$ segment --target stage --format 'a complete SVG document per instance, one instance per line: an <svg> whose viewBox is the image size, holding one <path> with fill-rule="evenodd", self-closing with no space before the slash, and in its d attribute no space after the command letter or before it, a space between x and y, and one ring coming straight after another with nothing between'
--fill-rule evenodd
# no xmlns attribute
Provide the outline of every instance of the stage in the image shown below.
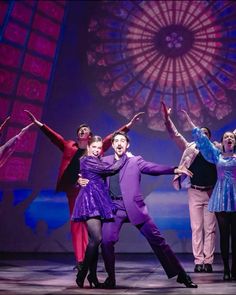
<svg viewBox="0 0 236 295"><path fill-rule="evenodd" d="M17 294L35 294L39 295L60 294L156 294L235 294L236 286L236 281L226 282L222 281L223 273L223 268L219 254L216 255L213 267L213 273L193 273L193 259L192 254L177 254L182 263L194 282L198 284L198 289L188 289L183 285L176 283L176 277L168 280L159 262L154 255L149 253L135 254L117 254L116 266L117 282L117 288L113 290L97 289L90 289L86 279L84 289L79 289L75 282L76 272L73 271L74 261L72 253L49 253L45 254L13 253L1 253L0 274L0 294L10 295ZM102 260L100 256L98 268L98 276L100 281L103 281L106 277Z"/></svg>

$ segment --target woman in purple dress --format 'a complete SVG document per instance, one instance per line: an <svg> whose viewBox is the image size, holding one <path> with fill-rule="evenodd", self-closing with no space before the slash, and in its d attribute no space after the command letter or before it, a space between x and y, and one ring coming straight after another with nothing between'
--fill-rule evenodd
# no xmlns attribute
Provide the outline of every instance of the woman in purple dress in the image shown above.
<svg viewBox="0 0 236 295"><path fill-rule="evenodd" d="M85 187L81 187L80 191L76 199L74 209L71 217L72 221L85 221L87 225L89 237L89 242L86 249L85 257L80 270L78 270L76 281L77 285L82 288L89 269L90 269L90 273L87 278L92 288L93 284L96 288L100 287L97 277L96 272L98 256L98 249L102 239L102 223L111 221L113 218L114 206L109 195L109 191L105 183L104 178L105 176L117 173L119 169L121 169L125 162L127 157L126 155L112 165L104 162L100 159L102 148L102 138L98 136L93 136L89 142L87 148L87 154L80 159L80 172L83 178L90 180Z"/></svg>

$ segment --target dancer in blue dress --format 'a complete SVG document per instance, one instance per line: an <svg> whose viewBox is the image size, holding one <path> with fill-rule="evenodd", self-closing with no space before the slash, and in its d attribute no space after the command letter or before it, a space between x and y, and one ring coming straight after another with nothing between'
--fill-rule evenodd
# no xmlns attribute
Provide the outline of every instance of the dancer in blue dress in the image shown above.
<svg viewBox="0 0 236 295"><path fill-rule="evenodd" d="M200 129L196 127L186 112L183 111L190 125L193 129L193 136L199 149L206 160L217 165L217 181L208 204L208 211L215 212L220 232L220 246L221 254L224 266L224 273L223 280L227 281L236 280L236 137L234 132L228 131L223 134L221 141L221 150L214 146L209 140L201 131ZM230 237L231 239L231 245L232 257L231 270L229 261L230 253Z"/></svg>
<svg viewBox="0 0 236 295"><path fill-rule="evenodd" d="M74 221L86 221L89 237L89 242L86 249L85 256L82 266L77 275L76 282L79 287L83 289L84 281L87 275L88 269L96 269L98 257L98 250L102 237L102 223L111 221L112 219L115 208L111 200L107 186L104 180L104 176L115 174L118 170L122 168L126 160L127 156L125 155L119 160L113 164L107 164L100 159L100 155L102 150L102 138L98 136L93 136L89 142L87 148L87 154L80 159L80 172L83 178L85 178L89 180L88 184L80 189L80 191L76 199L71 219ZM87 278L91 287L94 286L98 289L100 287L95 270L92 274L90 273Z"/></svg>

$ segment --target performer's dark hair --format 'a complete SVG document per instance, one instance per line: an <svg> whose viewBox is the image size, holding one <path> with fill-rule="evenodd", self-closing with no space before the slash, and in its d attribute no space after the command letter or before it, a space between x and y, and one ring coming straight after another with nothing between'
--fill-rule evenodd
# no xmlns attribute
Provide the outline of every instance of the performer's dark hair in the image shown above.
<svg viewBox="0 0 236 295"><path fill-rule="evenodd" d="M115 131L112 136L111 140L113 144L114 139L117 135L121 135L125 137L127 142L128 142L129 144L130 140L128 136L125 132L121 131Z"/></svg>
<svg viewBox="0 0 236 295"><path fill-rule="evenodd" d="M77 133L78 135L79 130L84 127L88 128L90 131L90 136L93 136L93 134L89 125L84 123L80 125L77 129L76 135Z"/></svg>

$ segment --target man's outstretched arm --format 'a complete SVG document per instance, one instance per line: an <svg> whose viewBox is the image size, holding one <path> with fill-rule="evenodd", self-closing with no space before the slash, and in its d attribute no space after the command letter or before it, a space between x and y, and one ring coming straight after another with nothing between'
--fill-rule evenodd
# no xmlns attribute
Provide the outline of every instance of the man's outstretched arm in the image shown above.
<svg viewBox="0 0 236 295"><path fill-rule="evenodd" d="M133 118L125 125L118 129L117 131L122 131L126 133L138 122L139 122L144 113L145 112L140 112L136 114L135 114ZM113 133L112 133L108 135L103 139L103 149L102 153L106 152L111 146L111 140Z"/></svg>
<svg viewBox="0 0 236 295"><path fill-rule="evenodd" d="M62 136L53 130L45 124L44 124L35 117L30 111L26 110L24 110L28 115L31 121L40 128L40 129L52 142L54 144L62 151L64 150L65 140Z"/></svg>

